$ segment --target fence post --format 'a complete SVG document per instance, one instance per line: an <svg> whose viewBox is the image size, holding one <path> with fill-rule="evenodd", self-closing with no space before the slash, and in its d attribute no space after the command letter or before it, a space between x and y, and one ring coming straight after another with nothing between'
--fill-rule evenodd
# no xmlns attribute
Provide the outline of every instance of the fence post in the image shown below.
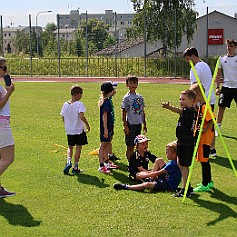
<svg viewBox="0 0 237 237"><path fill-rule="evenodd" d="M177 39L177 12L175 8L174 17L174 22L175 20L174 25L174 56L175 64L174 62L175 70L174 69L175 73L174 77L176 80L177 74L177 54L176 56L177 52L177 41L176 43Z"/></svg>
<svg viewBox="0 0 237 237"><path fill-rule="evenodd" d="M206 17L206 62L208 65L208 8L207 6Z"/></svg>
<svg viewBox="0 0 237 237"><path fill-rule="evenodd" d="M29 15L29 28L30 42L30 75L32 78L32 32L31 19L31 15Z"/></svg>
<svg viewBox="0 0 237 237"><path fill-rule="evenodd" d="M58 13L57 15L57 28L58 38L57 36L58 40L58 76L61 77L61 71L60 56L60 33L59 35L60 32L59 27L59 23L60 17Z"/></svg>
<svg viewBox="0 0 237 237"><path fill-rule="evenodd" d="M144 15L144 77L146 77L146 67L147 69L146 60L146 56L147 52L146 47L147 46L146 43L146 37L147 39L146 32L146 0L144 3L144 9L143 7Z"/></svg>
<svg viewBox="0 0 237 237"><path fill-rule="evenodd" d="M4 58L4 50L3 41L4 43L3 38L3 27L2 18L2 14L1 16L1 21L0 19L1 23L0 21L1 27L1 47L2 55Z"/></svg>
<svg viewBox="0 0 237 237"><path fill-rule="evenodd" d="M88 19L87 10L86 12L86 77L88 77L88 65L89 67L88 60Z"/></svg>

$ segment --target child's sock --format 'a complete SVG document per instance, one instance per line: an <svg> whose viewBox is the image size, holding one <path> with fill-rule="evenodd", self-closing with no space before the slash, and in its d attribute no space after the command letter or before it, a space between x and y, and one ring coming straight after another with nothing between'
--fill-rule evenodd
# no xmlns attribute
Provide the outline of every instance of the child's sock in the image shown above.
<svg viewBox="0 0 237 237"><path fill-rule="evenodd" d="M67 164L71 164L71 157L68 157L67 160Z"/></svg>
<svg viewBox="0 0 237 237"><path fill-rule="evenodd" d="M100 167L103 167L104 165L104 163L100 163Z"/></svg>
<svg viewBox="0 0 237 237"><path fill-rule="evenodd" d="M78 163L74 163L74 169L78 169Z"/></svg>

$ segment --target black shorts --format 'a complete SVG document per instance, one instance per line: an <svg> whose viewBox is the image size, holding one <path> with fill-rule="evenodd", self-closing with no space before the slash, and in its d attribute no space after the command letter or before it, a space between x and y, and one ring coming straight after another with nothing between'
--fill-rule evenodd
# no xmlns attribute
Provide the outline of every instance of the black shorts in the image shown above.
<svg viewBox="0 0 237 237"><path fill-rule="evenodd" d="M136 136L140 135L141 133L142 124L132 125L131 126L128 122L127 125L128 123L128 127L130 131L129 135L125 135L125 141L127 146L132 146L130 147L134 146L134 141Z"/></svg>
<svg viewBox="0 0 237 237"><path fill-rule="evenodd" d="M84 131L80 134L72 135L67 135L68 145L71 146L80 145L84 145L88 144L87 139L86 133Z"/></svg>
<svg viewBox="0 0 237 237"><path fill-rule="evenodd" d="M177 144L177 155L179 160L179 164L182 166L186 166L189 167L191 165L192 161L193 154L194 150L194 144L193 146L191 145L187 145Z"/></svg>
<svg viewBox="0 0 237 237"><path fill-rule="evenodd" d="M233 99L234 99L237 104L237 88L232 88L222 87L221 90L219 98L218 106L222 107L226 107L230 108L231 103Z"/></svg>
<svg viewBox="0 0 237 237"><path fill-rule="evenodd" d="M166 176L160 176L156 181L155 179L155 183L156 183L153 189L151 190L159 192L169 191L169 189L166 182L165 177Z"/></svg>

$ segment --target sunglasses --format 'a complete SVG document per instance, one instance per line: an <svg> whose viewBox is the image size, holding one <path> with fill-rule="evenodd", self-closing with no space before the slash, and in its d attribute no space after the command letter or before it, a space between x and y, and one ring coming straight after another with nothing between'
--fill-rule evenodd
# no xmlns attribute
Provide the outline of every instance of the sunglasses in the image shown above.
<svg viewBox="0 0 237 237"><path fill-rule="evenodd" d="M7 66L0 66L0 68L4 71L8 70L7 69Z"/></svg>

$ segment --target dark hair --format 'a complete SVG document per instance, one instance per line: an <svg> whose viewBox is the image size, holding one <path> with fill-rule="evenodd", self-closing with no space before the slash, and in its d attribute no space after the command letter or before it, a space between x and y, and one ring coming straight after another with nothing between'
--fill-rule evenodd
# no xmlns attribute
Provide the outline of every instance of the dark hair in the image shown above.
<svg viewBox="0 0 237 237"><path fill-rule="evenodd" d="M197 57L199 57L197 49L193 47L189 47L191 48L188 48L184 51L183 56L183 57L188 56L192 56L193 55Z"/></svg>
<svg viewBox="0 0 237 237"><path fill-rule="evenodd" d="M227 46L228 45L234 44L232 45L237 46L237 42L233 39L227 39L226 42Z"/></svg>
<svg viewBox="0 0 237 237"><path fill-rule="evenodd" d="M126 78L126 83L127 85L129 81L133 82L138 84L138 77L130 75L129 74Z"/></svg>
<svg viewBox="0 0 237 237"><path fill-rule="evenodd" d="M83 90L80 86L76 85L75 85L71 87L71 95L83 94Z"/></svg>
<svg viewBox="0 0 237 237"><path fill-rule="evenodd" d="M113 91L114 90L113 86L111 82L106 82L102 84L101 87L101 91L105 93L106 94L107 94Z"/></svg>
<svg viewBox="0 0 237 237"><path fill-rule="evenodd" d="M182 91L181 94L185 95L190 99L191 99L195 100L196 98L196 93L194 91L190 90L184 90L186 91Z"/></svg>
<svg viewBox="0 0 237 237"><path fill-rule="evenodd" d="M6 59L4 57L0 57L0 65L1 65L6 62Z"/></svg>

